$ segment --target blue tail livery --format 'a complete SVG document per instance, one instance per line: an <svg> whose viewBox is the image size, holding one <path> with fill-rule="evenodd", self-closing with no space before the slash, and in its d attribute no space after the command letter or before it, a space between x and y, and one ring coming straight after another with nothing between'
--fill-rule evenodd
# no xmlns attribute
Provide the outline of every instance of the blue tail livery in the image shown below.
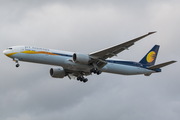
<svg viewBox="0 0 180 120"><path fill-rule="evenodd" d="M160 46L159 45L155 45L143 58L139 63L140 63L146 66L150 66L154 65L157 57L158 51Z"/></svg>

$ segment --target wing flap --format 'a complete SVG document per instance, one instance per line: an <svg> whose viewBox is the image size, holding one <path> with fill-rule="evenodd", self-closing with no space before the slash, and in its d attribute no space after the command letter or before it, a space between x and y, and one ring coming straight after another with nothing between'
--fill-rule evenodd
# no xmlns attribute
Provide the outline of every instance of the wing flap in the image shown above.
<svg viewBox="0 0 180 120"><path fill-rule="evenodd" d="M168 61L170 62L160 63L162 64L154 65L147 68L153 70L155 69L158 69L166 66L176 62L177 61Z"/></svg>

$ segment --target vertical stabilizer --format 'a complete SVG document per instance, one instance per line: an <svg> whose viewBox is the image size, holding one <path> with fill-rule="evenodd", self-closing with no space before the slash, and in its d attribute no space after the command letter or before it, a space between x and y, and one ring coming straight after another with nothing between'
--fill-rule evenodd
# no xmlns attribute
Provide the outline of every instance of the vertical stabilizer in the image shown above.
<svg viewBox="0 0 180 120"><path fill-rule="evenodd" d="M155 45L143 58L139 63L140 63L147 66L151 66L155 64L156 59L158 52L160 46L159 45Z"/></svg>

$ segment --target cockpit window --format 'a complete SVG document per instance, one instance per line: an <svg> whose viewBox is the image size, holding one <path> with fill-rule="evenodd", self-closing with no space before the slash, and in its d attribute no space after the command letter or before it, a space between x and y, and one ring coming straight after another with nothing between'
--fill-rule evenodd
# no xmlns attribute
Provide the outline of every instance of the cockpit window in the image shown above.
<svg viewBox="0 0 180 120"><path fill-rule="evenodd" d="M8 48L6 49L12 50L12 48Z"/></svg>

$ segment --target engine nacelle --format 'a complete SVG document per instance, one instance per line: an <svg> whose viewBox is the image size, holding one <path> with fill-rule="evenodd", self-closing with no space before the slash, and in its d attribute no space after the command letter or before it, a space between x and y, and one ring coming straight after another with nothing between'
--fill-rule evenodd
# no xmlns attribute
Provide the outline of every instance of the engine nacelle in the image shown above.
<svg viewBox="0 0 180 120"><path fill-rule="evenodd" d="M73 61L76 63L84 64L88 64L91 59L89 56L90 55L85 54L75 53L73 55Z"/></svg>
<svg viewBox="0 0 180 120"><path fill-rule="evenodd" d="M50 69L50 73L51 77L58 78L62 78L66 76L66 74L63 68L61 67L57 68L52 68Z"/></svg>

